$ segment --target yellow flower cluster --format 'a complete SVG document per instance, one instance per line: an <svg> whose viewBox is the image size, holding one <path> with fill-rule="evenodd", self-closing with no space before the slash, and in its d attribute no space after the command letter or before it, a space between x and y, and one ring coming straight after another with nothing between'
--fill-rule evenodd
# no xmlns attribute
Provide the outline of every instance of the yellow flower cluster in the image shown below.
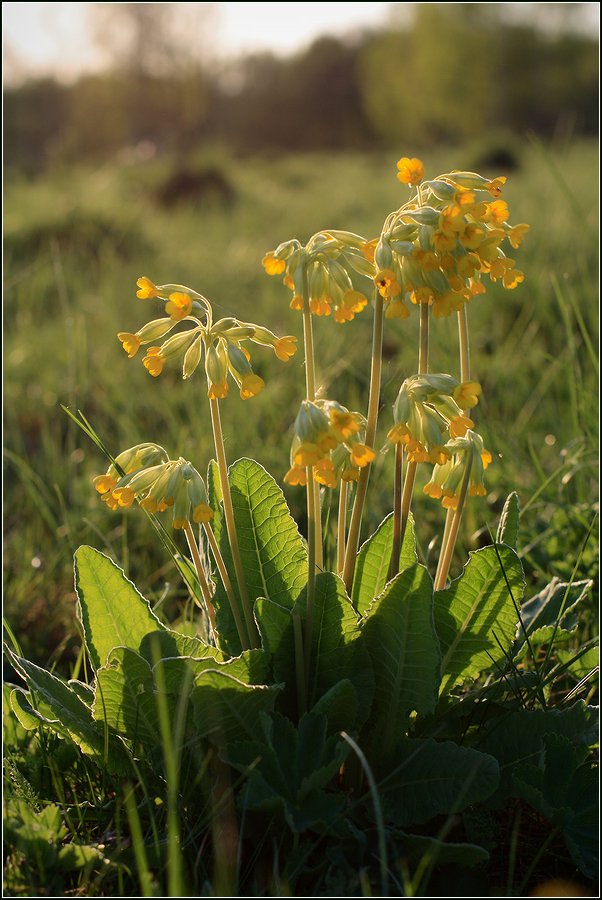
<svg viewBox="0 0 602 900"><path fill-rule="evenodd" d="M506 177L488 179L471 172L453 172L439 176L431 181L423 181L424 169L420 160L403 157L398 164L398 180L417 188L413 198L387 218L380 239L366 242L362 248L365 258L373 264L373 279L387 306L385 315L389 318L406 318L411 314L407 303L431 306L435 317L447 316L460 309L475 296L485 292L484 276L508 289L513 289L524 280L524 275L500 247L505 239L516 250L530 227L525 224L510 226L508 204L500 198Z"/></svg>
<svg viewBox="0 0 602 900"><path fill-rule="evenodd" d="M473 431L468 431L464 437L448 441L446 448L449 452L449 458L442 463L435 465L430 481L424 487L424 493L433 498L440 499L444 508L451 509L457 509L462 482L465 474L467 465L470 465L470 478L468 492L470 496L484 496L486 491L483 481L483 473L492 460L490 452L484 448L483 441L480 435Z"/></svg>
<svg viewBox="0 0 602 900"><path fill-rule="evenodd" d="M403 382L393 408L394 424L388 433L389 442L403 444L408 458L411 462L429 462L442 465L452 457L447 440L462 437L475 425L472 420L462 412L462 408L472 408L477 404L481 388L477 382L460 383L448 374L425 374L412 376Z"/></svg>
<svg viewBox="0 0 602 900"><path fill-rule="evenodd" d="M129 357L133 359L142 345L149 345L142 363L151 376L159 377L167 360L183 357L183 379L191 377L204 357L209 399L225 398L229 392L229 376L237 384L242 399L248 399L258 394L264 387L264 380L253 371L249 353L243 342L248 340L271 348L280 360L287 362L296 352L296 337L288 335L280 338L267 329L251 323L245 323L230 317L221 319L214 323L211 305L202 295L182 285L154 285L146 276L138 279L138 297L142 299L157 297L168 300L165 307L168 317L151 321L135 333L121 332L117 335ZM190 322L192 327L173 335L159 345L154 343L162 339L182 321Z"/></svg>
<svg viewBox="0 0 602 900"><path fill-rule="evenodd" d="M141 444L125 451L116 458L115 465L111 464L105 474L94 478L94 486L111 509L130 508L137 499L141 507L152 513L162 512L169 508L173 510L172 526L176 529L184 528L191 520L196 523L209 522L213 517L213 512L209 504L204 480L191 463L182 458L170 460L164 448L154 444Z"/></svg>
<svg viewBox="0 0 602 900"><path fill-rule="evenodd" d="M368 301L364 294L355 289L346 267L350 266L361 274L370 276L371 269L362 252L365 242L363 238L349 232L331 231L316 233L304 248L296 239L286 242L264 256L262 263L268 275L284 275L283 283L293 291L290 307L295 310L302 310L306 293L310 312L316 316L332 316L338 324L350 321L367 306Z"/></svg>
<svg viewBox="0 0 602 900"><path fill-rule="evenodd" d="M358 481L360 469L370 464L375 457L375 451L364 443L366 421L359 413L350 411L336 402L329 400L320 400L313 402L305 400L301 405L295 424L290 459L291 466L284 479L289 485L305 485L307 481L307 471L311 468L314 480L330 488L336 487L340 479L347 481Z"/></svg>

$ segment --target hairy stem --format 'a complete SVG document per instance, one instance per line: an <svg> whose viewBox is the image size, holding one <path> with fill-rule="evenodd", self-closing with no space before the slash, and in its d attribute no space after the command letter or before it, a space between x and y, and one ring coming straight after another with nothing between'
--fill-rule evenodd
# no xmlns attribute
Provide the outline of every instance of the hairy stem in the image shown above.
<svg viewBox="0 0 602 900"><path fill-rule="evenodd" d="M248 636L242 649L259 646L259 637L253 617L237 536L231 495L228 478L228 470L222 432L218 400L210 399L210 407L215 446L222 493L225 520L242 606Z"/></svg>
<svg viewBox="0 0 602 900"><path fill-rule="evenodd" d="M449 531L448 539L442 553L438 570L435 581L434 588L437 591L443 589L445 586L458 533L469 485L472 462L472 456L468 456L466 463L466 467L462 482L457 506L453 514Z"/></svg>
<svg viewBox="0 0 602 900"><path fill-rule="evenodd" d="M396 445L395 455L394 476L393 541L392 552L388 575L388 581L398 575L402 536L401 533L402 495L403 446L399 441Z"/></svg>
<svg viewBox="0 0 602 900"><path fill-rule="evenodd" d="M220 550L213 530L209 522L204 522L203 527L225 590L227 595L239 638L244 648L247 638L245 626L241 618L237 600L232 585L227 569Z"/></svg>
<svg viewBox="0 0 602 900"><path fill-rule="evenodd" d="M338 523L337 524L337 573L342 575L344 564L346 528L346 513L348 489L348 482L341 479L339 494Z"/></svg>
<svg viewBox="0 0 602 900"><path fill-rule="evenodd" d="M374 301L374 316L372 350L370 386L366 434L366 445L374 447L379 406L382 358L383 318L384 320L383 299L375 288ZM355 497L348 534L343 575L347 593L351 595L362 518L370 471L370 464L361 470Z"/></svg>
<svg viewBox="0 0 602 900"><path fill-rule="evenodd" d="M195 536L193 530L189 521L187 521L184 530L202 594L210 624L213 639L215 642L216 632L215 610L212 603L211 594L204 570Z"/></svg>

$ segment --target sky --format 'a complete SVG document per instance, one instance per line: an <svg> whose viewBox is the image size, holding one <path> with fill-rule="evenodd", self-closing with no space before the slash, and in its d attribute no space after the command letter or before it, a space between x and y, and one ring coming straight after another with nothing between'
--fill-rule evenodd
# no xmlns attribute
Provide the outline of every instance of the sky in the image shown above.
<svg viewBox="0 0 602 900"><path fill-rule="evenodd" d="M383 24L387 19L392 4L387 2L309 2L275 3L226 2L206 4L183 4L190 12L190 7L209 7L212 44L215 53L227 57L254 50L271 50L285 54L302 48L322 33L346 34L356 28ZM55 74L67 79L85 71L102 68L103 57L91 40L89 25L90 7L102 4L74 2L4 2L3 7L4 55L4 75L10 81L24 74Z"/></svg>
<svg viewBox="0 0 602 900"><path fill-rule="evenodd" d="M343 36L355 30L382 26L390 18L393 7L397 16L412 9L413 3L370 2L225 2L221 3L176 3L170 5L182 8L182 16L195 16L195 9L203 8L207 17L202 25L192 19L187 38L194 42L197 37L199 52L223 59L250 51L267 50L282 54L301 50L321 34ZM4 78L9 84L26 76L51 74L69 81L82 72L100 70L107 59L93 39L91 27L91 7L120 5L76 2L4 2L3 7ZM580 24L595 32L599 26L599 3L579 4L585 12ZM511 15L528 15L529 8L542 4L526 3L503 4ZM547 4L567 7L572 4Z"/></svg>

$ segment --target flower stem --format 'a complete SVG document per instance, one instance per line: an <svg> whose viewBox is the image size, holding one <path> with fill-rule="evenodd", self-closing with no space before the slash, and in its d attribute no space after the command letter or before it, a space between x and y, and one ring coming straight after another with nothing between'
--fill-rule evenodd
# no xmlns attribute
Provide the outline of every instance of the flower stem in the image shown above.
<svg viewBox="0 0 602 900"><path fill-rule="evenodd" d="M346 526L346 513L348 489L348 481L341 479L339 491L338 526L337 527L337 574L342 574L344 565Z"/></svg>
<svg viewBox="0 0 602 900"><path fill-rule="evenodd" d="M298 705L298 711L299 719L307 711L307 690L303 643L303 637L300 617L298 613L293 613L292 616L294 641L297 695Z"/></svg>
<svg viewBox="0 0 602 900"><path fill-rule="evenodd" d="M434 588L437 591L443 589L445 586L458 533L469 485L472 462L471 454L466 461L466 469L464 474L457 505L452 518L447 542L441 556L438 571L435 579Z"/></svg>
<svg viewBox="0 0 602 900"><path fill-rule="evenodd" d="M245 627L241 617L236 598L227 569L220 550L213 530L209 522L206 522L202 524L225 590L227 595L239 638L244 649L247 649L248 640Z"/></svg>
<svg viewBox="0 0 602 900"><path fill-rule="evenodd" d="M370 385L366 434L366 445L373 447L375 440L379 406L382 358L383 318L384 320L383 299L375 288L374 301L374 317L372 351ZM345 554L345 560L343 575L347 593L351 595L362 518L370 471L370 465L361 469L352 512Z"/></svg>
<svg viewBox="0 0 602 900"><path fill-rule="evenodd" d="M218 400L210 398L210 407L216 453L221 486L225 521L237 580L248 637L244 649L259 646L259 637L253 617L239 547L228 477L228 471L222 432Z"/></svg>
<svg viewBox="0 0 602 900"><path fill-rule="evenodd" d="M458 324L460 367L460 382L466 382L471 380L467 311L464 303L462 307L458 312ZM448 508L441 545L441 551L434 584L439 584L444 559L449 556L448 571L457 537L457 529L454 537L452 551L448 554L448 545L450 541L452 524L454 517L454 511ZM463 415L468 415L470 410L463 410Z"/></svg>
<svg viewBox="0 0 602 900"><path fill-rule="evenodd" d="M309 287L307 274L304 270L303 281L303 323L306 381L306 399L311 402L315 401L316 393L315 380L315 360L312 318L309 303ZM312 490L314 495L313 507L315 512L315 522L316 534L314 560L314 565L323 568L321 522L319 485L312 478L310 482L308 478L307 491Z"/></svg>
<svg viewBox="0 0 602 900"><path fill-rule="evenodd" d="M211 595L194 533L189 521L187 521L184 529L190 551L205 604L207 614L209 619L212 636L215 642L216 632L215 611L211 599Z"/></svg>
<svg viewBox="0 0 602 900"><path fill-rule="evenodd" d="M388 580L390 580L398 574L399 568L399 562L401 547L401 520L402 498L403 447L401 443L397 443L395 454L394 480L393 539L392 552L388 575Z"/></svg>
<svg viewBox="0 0 602 900"><path fill-rule="evenodd" d="M417 467L417 462L408 462L399 511L400 523L394 522L394 533L399 533L399 551L402 547L409 517ZM429 304L420 304L420 335L418 367L418 374L426 374L428 370L429 342ZM399 552L396 556L392 555L391 568L391 578L397 573L393 571L395 559L398 568ZM394 513L397 515L397 508Z"/></svg>
<svg viewBox="0 0 602 900"><path fill-rule="evenodd" d="M315 592L316 568L316 518L315 495L313 488L313 466L307 466L307 517L308 521L307 532L308 562L308 572L304 646L305 678L309 680L309 675L311 660L311 650L313 626L313 612Z"/></svg>

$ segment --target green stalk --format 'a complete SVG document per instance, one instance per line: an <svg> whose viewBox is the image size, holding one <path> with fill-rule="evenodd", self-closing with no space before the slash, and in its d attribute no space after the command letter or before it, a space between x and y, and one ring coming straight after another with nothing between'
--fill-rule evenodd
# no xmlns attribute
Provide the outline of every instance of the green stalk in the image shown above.
<svg viewBox="0 0 602 900"><path fill-rule="evenodd" d="M441 590L445 587L453 553L458 534L460 524L468 490L472 465L472 453L466 461L466 467L461 486L457 507L453 513L447 542L441 556L434 586L435 591Z"/></svg>
<svg viewBox="0 0 602 900"><path fill-rule="evenodd" d="M346 480L341 479L339 494L338 523L337 524L337 574L342 574L344 565L346 526L346 512L348 489L348 484Z"/></svg>
<svg viewBox="0 0 602 900"><path fill-rule="evenodd" d="M242 561L240 553L228 477L228 471L219 410L219 402L215 399L210 399L210 407L216 454L222 492L224 515L243 611L248 636L243 645L243 649L259 646L260 642L250 603Z"/></svg>
<svg viewBox="0 0 602 900"><path fill-rule="evenodd" d="M372 351L370 384L366 436L366 444L373 448L375 440L379 406L382 360L382 345L384 312L383 299L377 289L375 289L374 300L374 317ZM352 512L345 554L345 560L343 575L347 593L351 595L362 518L370 471L370 464L361 470Z"/></svg>
<svg viewBox="0 0 602 900"><path fill-rule="evenodd" d="M463 304L462 309L458 311L458 324L460 367L460 379L463 383L471 380L470 369L470 360L467 313L465 304ZM457 528L453 540L452 553L448 555L448 545L450 540L454 511L448 508L442 540L440 556L435 578L435 584L439 584L444 560L449 556L448 569L457 537ZM468 415L469 410L463 410L463 415Z"/></svg>
<svg viewBox="0 0 602 900"><path fill-rule="evenodd" d="M238 605L227 569L212 528L209 522L205 522L202 526L204 530L227 595L241 644L244 649L247 638L245 627L240 616Z"/></svg>
<svg viewBox="0 0 602 900"><path fill-rule="evenodd" d="M399 549L402 546L410 511L415 481L417 466L417 462L409 462L406 471L400 508L400 521L399 525L394 524L394 532L398 527L399 533ZM426 374L428 370L429 340L429 306L425 304L420 304L420 335L418 369L418 374ZM398 573L392 570L398 566L399 552L396 557L392 556L391 569L391 577Z"/></svg>
<svg viewBox="0 0 602 900"><path fill-rule="evenodd" d="M213 640L215 641L217 630L216 632L215 610L212 603L211 595L204 571L195 536L189 521L187 521L184 529L190 551L205 604L206 610L210 623Z"/></svg>
<svg viewBox="0 0 602 900"><path fill-rule="evenodd" d="M315 360L312 319L309 303L309 285L306 271L304 271L303 280L303 324L306 380L306 399L311 402L315 401L316 394L315 379ZM308 477L307 491L313 490L314 496L314 510L317 514L316 519L316 535L314 564L323 569L321 523L319 485L312 477L310 481Z"/></svg>
<svg viewBox="0 0 602 900"><path fill-rule="evenodd" d="M402 536L401 533L402 497L403 446L400 441L396 444L395 457L394 478L393 539L392 552L388 575L388 581L398 575Z"/></svg>

